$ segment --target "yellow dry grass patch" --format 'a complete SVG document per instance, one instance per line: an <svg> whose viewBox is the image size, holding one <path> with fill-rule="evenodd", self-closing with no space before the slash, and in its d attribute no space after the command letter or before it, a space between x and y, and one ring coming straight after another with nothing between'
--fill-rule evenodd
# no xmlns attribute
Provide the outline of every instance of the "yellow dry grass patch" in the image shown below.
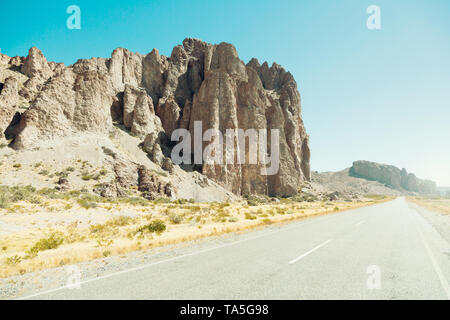
<svg viewBox="0 0 450 320"><path fill-rule="evenodd" d="M429 198L413 197L409 197L408 200L421 206L441 213L450 214L450 199L440 198Z"/></svg>

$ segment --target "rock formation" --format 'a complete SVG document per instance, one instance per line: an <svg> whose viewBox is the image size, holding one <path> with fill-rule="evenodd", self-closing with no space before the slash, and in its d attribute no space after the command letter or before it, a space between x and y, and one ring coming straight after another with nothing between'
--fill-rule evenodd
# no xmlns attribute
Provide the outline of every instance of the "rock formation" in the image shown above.
<svg viewBox="0 0 450 320"><path fill-rule="evenodd" d="M363 178L368 180L377 181L391 188L398 190L418 193L423 194L437 194L437 186L435 182L428 180L424 180L418 179L414 174L406 172L406 169L400 169L394 166L365 161L355 161L350 169L350 175L356 177Z"/></svg>
<svg viewBox="0 0 450 320"><path fill-rule="evenodd" d="M12 139L10 146L17 150L38 149L40 144L53 139L87 133L107 136L114 125L121 125L134 136L139 138L150 159L170 172L173 165L167 157L173 144L169 139L174 129L183 128L193 133L194 121L202 121L203 131L210 128L218 129L224 133L226 129L280 129L280 170L275 175L261 175L260 170L266 167L262 164L204 164L193 168L238 195L257 193L281 196L288 196L296 194L302 182L310 179L310 160L309 139L302 121L300 96L293 76L275 63L270 67L253 59L246 65L240 60L234 47L229 43L212 44L189 38L174 48L170 57L163 56L155 49L145 56L120 48L113 51L111 58L82 59L70 66L48 61L39 49L31 48L27 58L0 56L0 64L7 65L7 77L0 78L0 140ZM145 188L170 193L161 186L152 184L151 178ZM249 154L248 144L245 153ZM147 172L141 168L141 173Z"/></svg>

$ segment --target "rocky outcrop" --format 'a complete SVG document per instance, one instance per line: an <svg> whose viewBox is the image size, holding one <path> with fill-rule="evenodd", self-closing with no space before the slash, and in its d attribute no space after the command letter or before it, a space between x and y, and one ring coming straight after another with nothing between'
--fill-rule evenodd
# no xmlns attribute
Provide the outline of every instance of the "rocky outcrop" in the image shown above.
<svg viewBox="0 0 450 320"><path fill-rule="evenodd" d="M181 46L175 47L170 58L162 58L157 51L152 51L144 60L143 83L157 106L156 113L161 119L164 130L169 137L175 128L186 128L193 134L195 121L202 121L203 134L209 128L220 129L224 134L225 129L280 129L280 170L274 175L261 175L260 171L266 168L260 163L251 165L203 164L200 171L210 178L221 183L237 194L259 193L272 195L287 196L297 193L300 183L310 178L309 160L310 156L308 137L301 118L300 98L293 76L275 63L270 69L266 63L261 66L254 58L247 66L240 60L234 47L226 43L211 45L196 39L186 39ZM248 157L248 145L245 152ZM150 80L145 77L151 75Z"/></svg>
<svg viewBox="0 0 450 320"><path fill-rule="evenodd" d="M14 132L17 125L20 120L20 103L23 103L23 101L18 93L18 89L20 85L19 81L13 77L9 77L4 80L4 83L1 83L0 98L0 131L0 143L2 139L9 139L14 136Z"/></svg>
<svg viewBox="0 0 450 320"><path fill-rule="evenodd" d="M437 194L437 186L435 182L428 180L424 180L418 179L414 174L406 172L406 169L400 169L394 166L381 164L367 161L355 161L350 169L350 175L356 177L362 178L373 181L377 181L391 188L398 190L418 193L423 194Z"/></svg>
<svg viewBox="0 0 450 320"><path fill-rule="evenodd" d="M281 196L288 196L296 194L302 182L310 179L310 159L309 140L301 116L301 99L294 79L291 74L275 63L270 67L253 59L246 65L239 58L235 48L231 44L225 43L214 45L188 38L174 48L170 57L161 56L156 49L144 56L121 48L114 50L110 59L99 58L83 59L70 66L47 61L39 49L31 48L26 58L1 56L0 63L7 64L9 69L25 78L22 86L15 86L12 79L3 83L0 95L0 129L3 134L17 112L13 130L8 131L13 139L12 147L18 150L38 148L41 143L57 138L90 133L107 136L116 122L142 141L150 159L171 173L174 165L167 157L173 144L169 139L173 131L179 128L187 129L193 134L195 121L202 121L203 134L207 129L216 129L225 134L225 129L279 129L280 166L276 174L264 175L267 166L260 161L254 164L227 164L205 163L192 167L238 195L257 193ZM17 111L18 102L21 98L28 103L29 109ZM244 151L247 157L252 153L248 143ZM269 134L268 153L272 150Z"/></svg>
<svg viewBox="0 0 450 320"><path fill-rule="evenodd" d="M158 176L157 174L148 169L144 166L140 166L138 169L138 190L143 193L143 197L149 200L154 200L160 197L167 197L171 198L174 194L174 190L171 184L163 182Z"/></svg>

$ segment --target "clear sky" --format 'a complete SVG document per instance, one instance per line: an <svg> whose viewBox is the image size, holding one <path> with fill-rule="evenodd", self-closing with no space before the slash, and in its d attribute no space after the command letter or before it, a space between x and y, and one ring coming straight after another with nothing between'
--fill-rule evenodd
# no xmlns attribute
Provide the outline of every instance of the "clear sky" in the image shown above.
<svg viewBox="0 0 450 320"><path fill-rule="evenodd" d="M362 159L391 164L406 168L420 177L436 180L439 185L450 185L450 0L310 0L277 1L261 0L117 1L106 0L86 1L0 1L0 49L10 56L25 55L31 46L38 46L49 60L73 64L78 58L109 57L114 48L123 47L142 53L149 53L154 46L163 54L169 55L173 46L181 43L185 37L195 37L212 43L229 42L235 45L241 58L246 62L252 57L271 63L275 61L291 72L297 81L302 100L304 120L311 138L312 170L332 171L351 166L352 161ZM381 30L369 30L366 26L367 15L366 10L369 5L378 5L381 10ZM69 30L66 26L67 14L66 9L71 4L81 8L81 30Z"/></svg>

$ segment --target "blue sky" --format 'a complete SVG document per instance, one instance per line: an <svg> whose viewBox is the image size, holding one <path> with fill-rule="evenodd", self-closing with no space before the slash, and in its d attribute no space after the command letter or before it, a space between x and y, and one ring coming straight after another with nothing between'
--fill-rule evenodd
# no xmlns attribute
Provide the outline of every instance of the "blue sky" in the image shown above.
<svg viewBox="0 0 450 320"><path fill-rule="evenodd" d="M212 43L229 42L235 45L241 58L246 62L252 57L271 63L275 61L283 66L295 76L301 94L304 120L311 138L312 168L319 171L340 170L351 165L354 160L363 159L386 163L406 168L420 177L433 179L441 185L450 185L450 0L341 0L289 1L247 0L205 1L201 0L177 1L172 0L154 1L25 1L15 2L2 0L0 15L0 49L10 56L25 55L31 46L38 46L50 60L72 64L79 58L89 58L94 56L109 57L114 48L123 47L146 54L156 47L163 54L169 55L173 46L181 43L185 37L195 37ZM382 30L368 30L366 7L377 4L381 10ZM81 10L81 30L69 30L66 26L68 5L78 5Z"/></svg>

